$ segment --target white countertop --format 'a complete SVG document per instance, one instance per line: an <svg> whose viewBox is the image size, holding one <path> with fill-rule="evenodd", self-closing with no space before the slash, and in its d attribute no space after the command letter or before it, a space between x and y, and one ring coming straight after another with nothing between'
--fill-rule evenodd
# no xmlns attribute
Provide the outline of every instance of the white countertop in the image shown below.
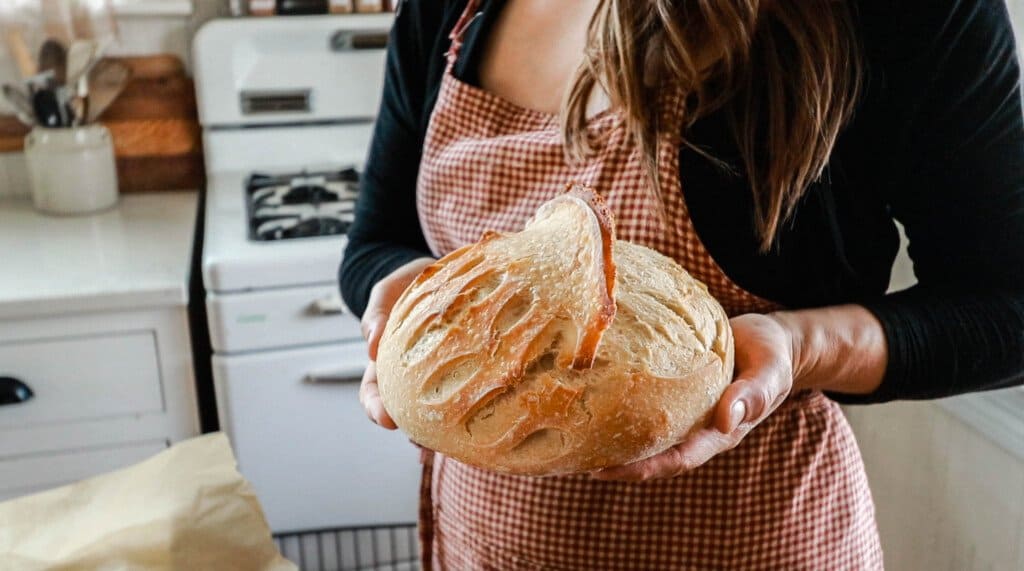
<svg viewBox="0 0 1024 571"><path fill-rule="evenodd" d="M189 277L198 198L196 192L162 192L123 195L116 209L90 216L58 217L36 213L28 199L0 199L0 318L31 317L68 313L177 306L187 306Z"/></svg>

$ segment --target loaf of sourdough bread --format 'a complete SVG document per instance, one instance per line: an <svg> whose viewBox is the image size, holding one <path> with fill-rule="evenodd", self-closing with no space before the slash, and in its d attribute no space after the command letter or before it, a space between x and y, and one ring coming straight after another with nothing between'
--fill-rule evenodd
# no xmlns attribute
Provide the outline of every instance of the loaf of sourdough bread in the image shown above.
<svg viewBox="0 0 1024 571"><path fill-rule="evenodd" d="M380 390L386 410L413 441L463 462L501 472L535 475L575 473L629 463L662 452L702 425L729 382L733 372L733 339L725 311L700 283L670 259L648 248L615 239L613 220L604 203L591 191L577 187L543 205L521 233L488 233L478 242L457 250L426 269L395 303L380 344L377 365Z"/></svg>

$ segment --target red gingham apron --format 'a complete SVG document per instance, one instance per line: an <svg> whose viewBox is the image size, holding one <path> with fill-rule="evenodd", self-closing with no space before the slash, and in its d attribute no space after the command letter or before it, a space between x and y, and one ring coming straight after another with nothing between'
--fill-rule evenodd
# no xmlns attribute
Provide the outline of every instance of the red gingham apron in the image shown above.
<svg viewBox="0 0 1024 571"><path fill-rule="evenodd" d="M425 455L420 524L423 569L459 571L708 569L721 570L816 570L877 569L883 568L870 491L854 436L837 405L816 391L793 396L736 447L680 478L640 483L601 482L586 475L546 478L503 475L468 466L438 454ZM739 288L724 273L702 245L691 223L681 190L678 163L681 97L667 95L659 102L665 133L659 141L659 164L667 226L660 222L639 156L616 112L608 110L592 118L589 128L602 139L598 153L577 166L566 164L557 116L522 108L452 76L464 32L477 10L478 0L472 0L451 35L448 68L429 124L417 190L418 207L428 244L438 256L477 240L485 230L519 231L540 205L561 192L570 181L589 185L603 196L616 216L617 237L654 248L672 257L709 288L730 315L769 311L778 307Z"/></svg>

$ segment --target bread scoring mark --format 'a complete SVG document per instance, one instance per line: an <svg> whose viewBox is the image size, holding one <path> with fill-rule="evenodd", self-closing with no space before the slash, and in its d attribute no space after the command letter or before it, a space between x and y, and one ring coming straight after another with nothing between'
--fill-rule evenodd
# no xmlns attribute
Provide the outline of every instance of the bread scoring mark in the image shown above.
<svg viewBox="0 0 1024 571"><path fill-rule="evenodd" d="M711 342L700 329L694 317L690 311L680 303L674 300L667 300L647 290L644 294L658 303L677 316L688 326L694 337L698 341L705 351L711 351Z"/></svg>
<svg viewBox="0 0 1024 571"><path fill-rule="evenodd" d="M479 265L485 260L485 256L479 252L473 251L475 255L471 257L463 263L458 265L450 262L446 267L447 271L443 277L447 280L453 280L464 275ZM467 247L477 251L480 245L474 245Z"/></svg>
<svg viewBox="0 0 1024 571"><path fill-rule="evenodd" d="M481 273L476 277L465 284L461 293L468 292L472 294L471 302L475 304L482 301L489 296L495 291L505 278L505 273L498 270L493 269Z"/></svg>
<svg viewBox="0 0 1024 571"><path fill-rule="evenodd" d="M534 294L528 290L521 290L513 293L513 295L504 303L495 316L491 325L491 332L496 337L506 334L510 330L528 314L534 303Z"/></svg>
<svg viewBox="0 0 1024 571"><path fill-rule="evenodd" d="M478 407L467 419L463 424L468 435L475 444L484 445L491 445L495 442L501 440L503 436L514 429L514 423L508 426L499 418L495 418L498 410L514 404L514 396L511 389L494 394L488 402ZM501 433L495 434L496 430Z"/></svg>
<svg viewBox="0 0 1024 571"><path fill-rule="evenodd" d="M428 355L441 341L445 336L445 331L439 319L439 313L433 313L425 319L409 337L405 348L402 354L402 362L407 365L417 362Z"/></svg>
<svg viewBox="0 0 1024 571"><path fill-rule="evenodd" d="M731 336L731 332L728 330L729 322L725 320L716 320L715 324L716 328L716 336L712 348L716 355L717 354L724 364L728 362L728 340Z"/></svg>
<svg viewBox="0 0 1024 571"><path fill-rule="evenodd" d="M564 319L554 318L528 329L517 328L513 331L519 335L507 335L503 342L509 345L508 351L514 355L514 361L518 366L514 372L517 377L522 377L535 361L547 353L557 354L556 364L563 367L568 366L571 355L564 355L564 351L558 350L564 345L566 338L566 333L572 333L573 325Z"/></svg>
<svg viewBox="0 0 1024 571"><path fill-rule="evenodd" d="M476 447L508 450L518 445L531 434L543 428L556 428L570 430L575 425L579 408L585 396L583 387L568 387L558 377L556 373L543 372L527 378L521 384L495 394L486 404L478 408L465 420L465 428Z"/></svg>
<svg viewBox="0 0 1024 571"><path fill-rule="evenodd" d="M459 292L440 310L435 310L424 318L407 337L409 341L402 355L403 363L408 364L417 362L425 357L453 332L450 324L461 322L466 312L486 299L500 286L505 275L495 270L476 270L470 269L459 283L453 284L449 282L440 289L430 293L435 294L430 305L435 306L442 301L448 288L453 285L461 286ZM425 307L422 311L430 311L432 307Z"/></svg>
<svg viewBox="0 0 1024 571"><path fill-rule="evenodd" d="M541 428L531 433L511 450L511 454L529 456L532 461L548 461L559 457L563 455L567 446L568 438L564 431L553 428Z"/></svg>
<svg viewBox="0 0 1024 571"><path fill-rule="evenodd" d="M563 338L559 320L549 321L536 335L523 335L529 341L525 349L519 353L522 357L509 362L503 362L504 370L492 371L490 375L500 375L499 380L488 379L483 375L470 381L467 386L474 385L475 395L464 402L457 412L451 409L444 411L464 424L468 433L473 436L473 426L490 417L498 403L521 393L525 387L534 383L541 377L545 378L558 367L558 354ZM489 414L483 413L488 410L493 411Z"/></svg>
<svg viewBox="0 0 1024 571"><path fill-rule="evenodd" d="M403 293L394 306L395 310L389 318L395 321L395 331L399 330L424 302L436 300L445 290L444 286L450 283L456 278L464 275L482 263L485 259L482 254L474 256L460 264L455 263L470 253L475 246L466 246L454 252L448 256L426 268L421 273ZM427 281L434 277L438 278L434 283L440 282L443 287L423 287L431 285Z"/></svg>
<svg viewBox="0 0 1024 571"><path fill-rule="evenodd" d="M423 384L420 391L420 401L427 404L436 404L447 403L463 389L471 378L480 370L481 364L476 353L457 357L437 367L434 372ZM463 397L460 393L459 398Z"/></svg>
<svg viewBox="0 0 1024 571"><path fill-rule="evenodd" d="M494 270L480 270L464 277L460 282L452 283L452 289L458 288L457 292L445 305L441 310L441 321L446 324L456 323L470 307L481 302L500 285L503 275Z"/></svg>

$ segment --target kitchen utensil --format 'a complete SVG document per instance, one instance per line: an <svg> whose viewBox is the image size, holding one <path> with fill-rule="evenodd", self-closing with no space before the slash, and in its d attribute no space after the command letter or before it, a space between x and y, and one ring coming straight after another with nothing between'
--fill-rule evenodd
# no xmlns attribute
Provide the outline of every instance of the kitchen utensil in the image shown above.
<svg viewBox="0 0 1024 571"><path fill-rule="evenodd" d="M54 89L57 86L54 74L51 70L34 75L29 77L24 80L24 84L31 99L38 90Z"/></svg>
<svg viewBox="0 0 1024 571"><path fill-rule="evenodd" d="M75 125L84 124L88 119L88 111L90 107L89 90L90 75L92 71L100 61L101 46L93 40L76 40L73 51L78 51L73 59L69 53L69 60L74 59L74 66L69 61L69 67L73 67L73 71L69 70L68 86L73 88L75 92L72 97L72 104L75 111ZM86 46L75 48L75 46ZM83 60L85 65L81 66Z"/></svg>
<svg viewBox="0 0 1024 571"><path fill-rule="evenodd" d="M75 100L79 102L79 107L77 113L79 124L83 124L88 121L89 99L89 91L88 76L84 75L77 80L76 89ZM90 71L94 63L90 65Z"/></svg>
<svg viewBox="0 0 1024 571"><path fill-rule="evenodd" d="M95 122L123 91L131 76L131 70L125 65L114 60L101 60L93 69L89 75L88 114L86 122L91 123Z"/></svg>
<svg viewBox="0 0 1024 571"><path fill-rule="evenodd" d="M65 85L67 77L67 51L63 44L52 38L45 40L40 49L38 64L39 71L52 71L54 75L55 80L58 85Z"/></svg>
<svg viewBox="0 0 1024 571"><path fill-rule="evenodd" d="M58 214L83 214L106 209L116 204L118 197L118 182L112 136L103 125L88 125L83 127L54 129L36 127L25 139L25 154L35 207L42 212Z"/></svg>
<svg viewBox="0 0 1024 571"><path fill-rule="evenodd" d="M88 110L87 97L80 96L76 94L72 96L69 102L69 107L72 117L72 127L78 127L84 125L87 119Z"/></svg>
<svg viewBox="0 0 1024 571"><path fill-rule="evenodd" d="M37 121L40 126L55 128L63 126L64 122L63 114L61 110L61 106L54 89L43 89L35 92L32 100L34 113Z"/></svg>
<svg viewBox="0 0 1024 571"><path fill-rule="evenodd" d="M26 78L37 74L37 67L35 59L32 55L27 43L21 30L11 29L6 32L5 35L10 53L22 77Z"/></svg>
<svg viewBox="0 0 1024 571"><path fill-rule="evenodd" d="M90 40L83 40L79 39L72 42L68 49L67 62L67 85L71 86L76 85L81 77L86 74L96 58L96 54L97 42Z"/></svg>
<svg viewBox="0 0 1024 571"><path fill-rule="evenodd" d="M75 92L70 86L62 85L55 88L55 94L60 108L62 121L61 125L67 127L73 126L76 117L72 108L72 102Z"/></svg>
<svg viewBox="0 0 1024 571"><path fill-rule="evenodd" d="M34 109L29 94L24 91L19 87L12 84L4 84L2 88L3 94L5 98L17 112L26 114L30 117L34 115Z"/></svg>

